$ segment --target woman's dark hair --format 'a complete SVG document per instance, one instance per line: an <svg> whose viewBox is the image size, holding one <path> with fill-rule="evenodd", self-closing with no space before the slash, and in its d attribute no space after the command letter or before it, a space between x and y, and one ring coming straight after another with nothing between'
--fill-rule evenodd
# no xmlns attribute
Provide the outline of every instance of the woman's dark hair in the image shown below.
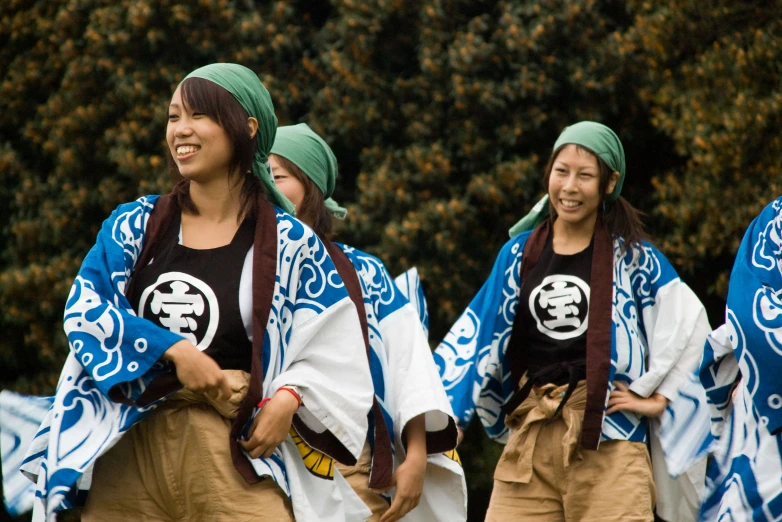
<svg viewBox="0 0 782 522"><path fill-rule="evenodd" d="M301 203L297 206L296 213L296 217L310 226L321 239L331 240L333 236L333 225L332 216L326 207L323 193L317 185L297 166L292 162L286 158L275 154L274 156L281 167L285 169L303 185L304 189L304 196Z"/></svg>
<svg viewBox="0 0 782 522"><path fill-rule="evenodd" d="M576 148L581 152L589 153L597 159L599 170L599 189L600 201L598 207L598 219L602 221L611 235L620 237L624 240L623 250L640 246L642 242L648 240L642 220L643 214L632 206L626 199L620 196L616 201L608 203L605 199L607 190L613 170L596 154L588 148L575 144ZM568 144L564 144L553 151L546 167L543 183L547 194L549 182L554 163L559 154ZM557 217L553 204L549 201L549 209L552 220Z"/></svg>
<svg viewBox="0 0 782 522"><path fill-rule="evenodd" d="M253 160L257 146L256 138L250 136L247 122L249 115L230 92L211 81L200 78L190 78L183 81L181 85L182 102L187 109L204 114L220 125L226 133L233 147L229 170L236 179L233 187L241 184L240 201L240 218L256 215L258 198L267 196L262 182L251 172ZM168 165L169 171L177 182L173 192L175 202L178 208L192 214L198 215L198 210L190 197L190 181L182 177L169 149L168 154Z"/></svg>

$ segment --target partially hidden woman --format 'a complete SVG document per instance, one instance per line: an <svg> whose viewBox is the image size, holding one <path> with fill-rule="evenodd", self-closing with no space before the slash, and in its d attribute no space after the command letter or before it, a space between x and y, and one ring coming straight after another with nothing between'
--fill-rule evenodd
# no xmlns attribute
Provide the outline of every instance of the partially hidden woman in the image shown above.
<svg viewBox="0 0 782 522"><path fill-rule="evenodd" d="M422 324L416 311L398 289L383 263L379 259L347 245L332 242L333 217L344 218L346 211L331 199L337 175L337 160L328 144L304 123L279 128L270 156L270 162L277 187L296 205L297 215L312 227L326 245L354 302L363 311L362 324L375 392L375 401L369 417L369 429L363 451L358 463L352 466L338 464L337 468L373 512L371 521L391 522L409 514L404 520L453 521L466 520L463 474L460 465L441 453L453 450L456 444L456 426L450 406L437 372ZM396 489L391 505L381 493L393 485ZM438 469L427 474L427 455L432 455L430 466ZM444 493L439 497L431 490L438 489ZM449 457L456 460L455 451Z"/></svg>
<svg viewBox="0 0 782 522"><path fill-rule="evenodd" d="M439 346L434 356L461 427L466 426L476 410L490 437L507 443L494 473L494 485L486 520L653 522L655 490L647 445L648 421L660 415L684 378L696 367L709 327L703 306L663 255L645 240L639 214L620 194L626 173L622 142L610 128L596 122L581 122L566 128L556 141L543 177L547 196L510 231L511 239L501 250L489 278Z"/></svg>
<svg viewBox="0 0 782 522"><path fill-rule="evenodd" d="M700 371L700 382L707 393L713 434L717 440L711 448L712 454L708 470L707 493L701 513L701 521L736 520L782 520L782 387L779 382L782 371L782 196L768 204L749 226L740 245L730 277L724 325L714 331L709 337Z"/></svg>
<svg viewBox="0 0 782 522"><path fill-rule="evenodd" d="M341 489L334 479L333 457L355 462L363 447L373 392L358 315L324 247L312 231L286 211L293 207L274 187L266 162L277 126L270 95L252 71L237 64L212 64L190 73L177 88L170 102L166 135L171 169L180 180L169 195L144 197L120 206L104 223L75 280L65 308L64 325L71 351L64 367L53 406L30 449L23 470L37 478L36 520L55 520L57 511L76 505L89 489L82 521L121 520L164 521L351 520L350 506L366 510L347 485ZM354 504L340 498L342 489L353 496Z"/></svg>

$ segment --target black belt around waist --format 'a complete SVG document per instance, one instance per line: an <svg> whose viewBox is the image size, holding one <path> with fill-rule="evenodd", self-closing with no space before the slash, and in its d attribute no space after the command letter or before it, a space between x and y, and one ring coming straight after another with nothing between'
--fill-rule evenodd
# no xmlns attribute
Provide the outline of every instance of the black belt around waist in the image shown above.
<svg viewBox="0 0 782 522"><path fill-rule="evenodd" d="M516 409L529 395L533 387L548 384L559 380L566 376L568 377L568 386L562 400L554 414L552 419L558 415L567 402L580 381L586 378L586 359L579 359L550 365L539 369L528 375L528 379L525 384L512 395L509 399L501 408L506 415L512 414Z"/></svg>

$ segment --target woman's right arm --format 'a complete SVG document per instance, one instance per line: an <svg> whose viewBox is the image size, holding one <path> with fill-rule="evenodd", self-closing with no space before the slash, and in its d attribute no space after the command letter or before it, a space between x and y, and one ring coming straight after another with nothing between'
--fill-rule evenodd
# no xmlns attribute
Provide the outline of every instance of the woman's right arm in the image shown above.
<svg viewBox="0 0 782 522"><path fill-rule="evenodd" d="M154 198L141 198L137 201L121 205L104 221L95 244L86 256L70 291L65 307L63 327L74 355L91 377L100 391L107 396L116 385L129 400L137 399L151 379L164 371L165 367L157 364L169 348L182 341L182 337L136 315L124 294L127 282L132 275L144 241L145 226L154 204Z"/></svg>

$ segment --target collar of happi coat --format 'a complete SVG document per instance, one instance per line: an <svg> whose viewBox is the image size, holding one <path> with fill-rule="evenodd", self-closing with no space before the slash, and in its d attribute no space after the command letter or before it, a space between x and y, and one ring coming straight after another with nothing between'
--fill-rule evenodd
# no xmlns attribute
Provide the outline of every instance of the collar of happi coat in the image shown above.
<svg viewBox="0 0 782 522"><path fill-rule="evenodd" d="M589 324L586 335L586 366L587 398L580 442L581 446L586 449L597 449L600 440L611 366L612 321L613 263L614 256L611 235L599 219L593 237L593 251L590 281L590 299L588 315ZM548 218L532 232L524 245L520 270L522 286L528 272L537 264L552 231L552 221ZM521 357L523 347L521 342L519 313L514 320L513 330L506 352L511 368L512 377L516 386L527 369ZM513 410L524 398L516 393L503 407L503 411Z"/></svg>
<svg viewBox="0 0 782 522"><path fill-rule="evenodd" d="M248 392L240 406L236 417L231 423L230 442L233 464L248 483L258 483L261 479L254 470L250 462L244 455L238 441L256 406L263 397L263 372L262 359L264 335L270 312L274 292L277 268L277 233L276 212L274 206L261 196L258 201L254 241L252 279L252 327L253 331L251 373ZM174 200L174 194L170 193L158 199L149 217L146 228L144 246L136 264L137 268L146 266L155 256L160 246L160 242L177 210ZM181 388L174 372L168 372L154 379L137 401L137 406L143 406L165 397ZM129 297L135 290L134 279L131 279L126 293Z"/></svg>

